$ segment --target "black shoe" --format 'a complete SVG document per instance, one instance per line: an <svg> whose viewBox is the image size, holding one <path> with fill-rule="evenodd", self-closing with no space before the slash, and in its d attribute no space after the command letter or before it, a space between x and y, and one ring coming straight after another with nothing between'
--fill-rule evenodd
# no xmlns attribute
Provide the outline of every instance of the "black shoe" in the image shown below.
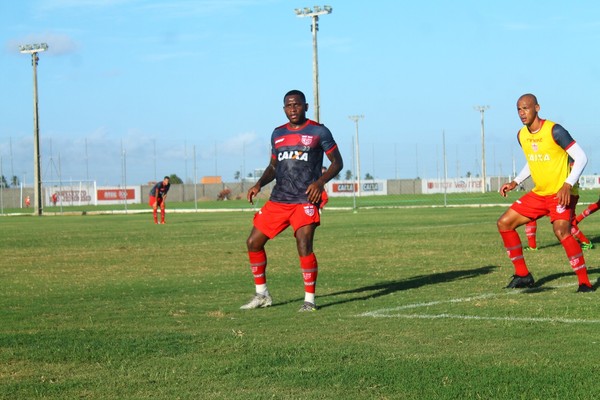
<svg viewBox="0 0 600 400"><path fill-rule="evenodd" d="M530 288L534 286L534 279L530 272L526 276L522 277L515 274L510 282L506 287L507 288Z"/></svg>
<svg viewBox="0 0 600 400"><path fill-rule="evenodd" d="M589 286L585 284L580 284L577 291L579 293L584 293L593 292L594 290L594 288Z"/></svg>

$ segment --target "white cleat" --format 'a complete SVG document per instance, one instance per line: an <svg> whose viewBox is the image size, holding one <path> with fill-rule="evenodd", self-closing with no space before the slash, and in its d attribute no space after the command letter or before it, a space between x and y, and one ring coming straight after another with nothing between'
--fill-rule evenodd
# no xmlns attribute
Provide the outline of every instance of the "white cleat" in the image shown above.
<svg viewBox="0 0 600 400"><path fill-rule="evenodd" d="M240 309L246 310L250 309L263 308L268 307L272 305L272 299L268 292L263 294L256 293L252 299L248 303L241 306Z"/></svg>

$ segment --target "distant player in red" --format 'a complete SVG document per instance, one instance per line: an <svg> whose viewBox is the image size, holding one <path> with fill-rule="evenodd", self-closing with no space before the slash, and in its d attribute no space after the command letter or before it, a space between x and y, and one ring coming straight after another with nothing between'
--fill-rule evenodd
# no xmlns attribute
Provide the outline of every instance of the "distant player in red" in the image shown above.
<svg viewBox="0 0 600 400"><path fill-rule="evenodd" d="M293 89L285 95L283 108L289 123L276 128L271 135L271 157L270 162L258 182L247 191L247 199L251 203L262 187L275 180L276 182L269 199L259 212L255 214L252 230L247 240L248 255L256 288L254 297L240 309L251 309L267 307L272 304L272 299L268 290L266 276L267 256L265 250L265 244L291 225L294 232L304 282L305 296L300 312L316 311L315 290L319 265L313 250L313 241L316 228L320 223L319 205L325 184L339 173L343 167L342 157L330 131L325 126L306 118L308 107L304 93ZM322 174L322 167L324 153L331 162L329 168Z"/></svg>
<svg viewBox="0 0 600 400"><path fill-rule="evenodd" d="M508 255L516 271L506 288L518 288L533 287L534 279L527 267L523 254L522 244L516 228L546 215L550 217L554 232L564 249L571 266L578 278L578 292L589 292L593 291L587 272L584 256L578 241L571 235L571 222L574 211L571 195L571 190L578 180L587 162L587 157L582 149L562 126L551 121L541 119L538 114L540 107L535 96L531 94L525 94L518 99L517 106L518 114L524 125L518 132L517 137L527 161L524 167L514 180L501 186L500 193L504 197L526 179L531 176L535 184L534 188L515 202L511 206L497 221L497 226ZM574 161L570 166L569 157Z"/></svg>
<svg viewBox="0 0 600 400"><path fill-rule="evenodd" d="M156 183L150 191L149 196L149 204L153 210L153 215L154 223L158 225L157 211L159 206L161 210L161 219L160 223L163 224L165 223L165 216L166 200L167 194L170 188L170 178L166 175L161 182Z"/></svg>
<svg viewBox="0 0 600 400"><path fill-rule="evenodd" d="M587 250L593 248L593 244L591 242L578 227L574 212L571 212L571 234L580 242L582 249ZM533 220L525 225L525 231L528 243L526 250L537 251L537 220ZM571 199L572 205L570 206L574 211L579 200L579 187L577 183L571 190Z"/></svg>
<svg viewBox="0 0 600 400"><path fill-rule="evenodd" d="M600 199L596 202L591 204L581 213L576 217L574 222L574 226L578 227L578 224L584 219L597 211L600 207ZM590 240L586 238L586 240L582 241L582 245L585 249L589 249L593 248L593 244Z"/></svg>

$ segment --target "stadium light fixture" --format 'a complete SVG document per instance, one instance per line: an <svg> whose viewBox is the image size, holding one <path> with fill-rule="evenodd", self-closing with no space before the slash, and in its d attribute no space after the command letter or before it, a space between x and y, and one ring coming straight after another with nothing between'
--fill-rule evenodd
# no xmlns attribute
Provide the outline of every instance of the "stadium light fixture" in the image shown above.
<svg viewBox="0 0 600 400"><path fill-rule="evenodd" d="M333 11L332 7L327 5L322 7L318 6L314 6L314 10L308 7L305 7L301 9L298 8L294 10L295 14L299 17L312 17L312 23L311 28L313 40L313 82L314 104L313 103L314 111L314 120L319 123L320 117L319 88L318 65L317 36L319 16L329 14Z"/></svg>
<svg viewBox="0 0 600 400"><path fill-rule="evenodd" d="M359 120L364 118L364 115L352 115L348 117L348 118L354 121L356 126L355 143L356 162L357 172L357 188L358 196L361 197L360 169L360 163L359 140L359 132L358 125Z"/></svg>
<svg viewBox="0 0 600 400"><path fill-rule="evenodd" d="M491 107L487 105L483 106L479 105L474 107L474 109L480 112L481 116L481 134L482 156L482 193L486 193L486 169L485 148L485 140L484 119L484 115L485 111Z"/></svg>
<svg viewBox="0 0 600 400"><path fill-rule="evenodd" d="M37 43L33 44L19 45L20 52L26 54L31 54L32 58L33 74L33 95L34 141L34 202L37 215L42 215L42 204L41 181L40 154L39 125L38 112L37 70L37 65L39 60L38 53L48 50L48 45L45 43Z"/></svg>
<svg viewBox="0 0 600 400"><path fill-rule="evenodd" d="M20 44L19 49L21 53L26 53L31 54L45 51L48 49L48 45L45 43L41 43L39 44L33 44L21 45Z"/></svg>

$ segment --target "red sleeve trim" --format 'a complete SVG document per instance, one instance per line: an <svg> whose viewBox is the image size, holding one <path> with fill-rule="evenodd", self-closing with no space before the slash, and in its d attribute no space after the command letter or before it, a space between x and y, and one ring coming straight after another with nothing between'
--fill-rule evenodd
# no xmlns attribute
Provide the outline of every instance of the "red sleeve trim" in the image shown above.
<svg viewBox="0 0 600 400"><path fill-rule="evenodd" d="M574 139L567 147L566 146L564 150L566 151L567 150L575 144L576 142Z"/></svg>
<svg viewBox="0 0 600 400"><path fill-rule="evenodd" d="M332 148L325 152L327 155L334 151L334 150L338 148L337 144L332 147Z"/></svg>

